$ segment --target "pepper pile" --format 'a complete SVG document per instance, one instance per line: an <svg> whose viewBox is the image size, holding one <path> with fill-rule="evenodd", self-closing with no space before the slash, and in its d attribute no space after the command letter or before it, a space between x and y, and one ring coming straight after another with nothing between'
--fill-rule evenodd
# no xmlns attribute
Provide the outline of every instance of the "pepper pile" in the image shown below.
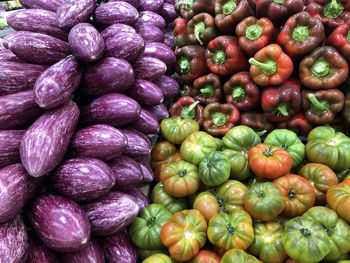
<svg viewBox="0 0 350 263"><path fill-rule="evenodd" d="M204 130L213 136L224 136L229 129L239 124L247 125L257 131L264 131L276 128L286 128L295 130L300 134L306 135L314 126L334 123L337 115L344 108L344 96L342 85L348 77L350 57L350 2L346 0L201 0L194 1L186 0L177 2L176 8L180 17L176 19L174 33L177 46L176 77L182 85L180 97L169 109L170 115L197 120Z"/></svg>

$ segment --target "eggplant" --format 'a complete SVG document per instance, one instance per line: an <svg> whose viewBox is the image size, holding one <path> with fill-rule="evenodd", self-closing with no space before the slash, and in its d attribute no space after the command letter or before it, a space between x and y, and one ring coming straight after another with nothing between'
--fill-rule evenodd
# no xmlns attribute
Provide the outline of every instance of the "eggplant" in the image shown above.
<svg viewBox="0 0 350 263"><path fill-rule="evenodd" d="M1 144L0 151L0 168L8 165L18 163L20 162L20 158L19 149L21 140L25 131L19 130L0 130L0 146Z"/></svg>
<svg viewBox="0 0 350 263"><path fill-rule="evenodd" d="M98 243L94 241L90 241L87 246L84 247L84 248L77 252L69 253L62 253L60 256L61 262L68 263L104 263L105 261L103 251L99 244Z"/></svg>
<svg viewBox="0 0 350 263"><path fill-rule="evenodd" d="M58 38L62 40L66 41L68 36L68 32L58 27L55 18L55 13L53 12L41 9L28 9L26 10L20 10L13 13L7 16L7 22L9 26L18 31L27 31L45 34Z"/></svg>
<svg viewBox="0 0 350 263"><path fill-rule="evenodd" d="M73 0L69 0L63 2L59 7L56 12L56 19L57 23L60 28L71 28L79 23L86 22L89 18L94 12L96 8L96 0L78 0L80 1Z"/></svg>
<svg viewBox="0 0 350 263"><path fill-rule="evenodd" d="M148 43L155 42L164 43L162 42L166 39L165 38L163 31L157 27L149 24L144 24L146 25L141 25L137 27L135 27L138 33L143 37L145 42Z"/></svg>
<svg viewBox="0 0 350 263"><path fill-rule="evenodd" d="M134 65L134 72L137 79L153 80L158 78L164 74L165 74L167 68L166 64L162 61L156 58L145 56L141 56L136 62Z"/></svg>
<svg viewBox="0 0 350 263"><path fill-rule="evenodd" d="M114 189L122 191L127 191L139 185L140 183L143 179L143 173L141 168L138 162L134 160L127 156L121 156L109 163L109 165L113 172L116 181Z"/></svg>
<svg viewBox="0 0 350 263"><path fill-rule="evenodd" d="M79 23L72 28L69 33L68 40L71 49L74 56L78 59L84 62L93 62L98 60L102 57L104 50L104 41L101 35L94 26L88 23Z"/></svg>
<svg viewBox="0 0 350 263"><path fill-rule="evenodd" d="M170 23L174 21L177 17L177 14L175 9L174 4L164 3L162 11L160 13L164 18L166 22L166 23Z"/></svg>
<svg viewBox="0 0 350 263"><path fill-rule="evenodd" d="M140 0L140 6L139 10L142 11L151 11L156 13L160 13L163 7L164 3L164 1L162 0Z"/></svg>
<svg viewBox="0 0 350 263"><path fill-rule="evenodd" d="M25 63L13 62L1 61L0 66L0 96L3 95L14 93L21 91L32 89L36 80L42 72L46 71L46 66L30 64Z"/></svg>
<svg viewBox="0 0 350 263"><path fill-rule="evenodd" d="M5 50L0 50L0 60L1 62L5 61L10 62L24 62L16 56L12 51L8 49L3 49Z"/></svg>
<svg viewBox="0 0 350 263"><path fill-rule="evenodd" d="M112 57L108 57L103 59L96 64L88 68L84 76L84 86L86 94L94 95L98 96L114 92L122 93L126 91L134 82L134 72L132 66L125 60Z"/></svg>
<svg viewBox="0 0 350 263"><path fill-rule="evenodd" d="M130 4L136 8L137 9L139 8L140 4L140 0L124 0L124 2L126 2ZM115 2L120 1L122 0L110 0L107 2Z"/></svg>
<svg viewBox="0 0 350 263"><path fill-rule="evenodd" d="M124 193L128 194L137 204L138 204L140 212L146 207L149 205L149 201L147 197L144 194L139 188L134 188Z"/></svg>
<svg viewBox="0 0 350 263"><path fill-rule="evenodd" d="M163 29L166 27L166 23L163 17L160 15L151 11L144 11L139 13L139 17L135 24L135 26L139 26L147 24L155 26L159 28L159 29Z"/></svg>
<svg viewBox="0 0 350 263"><path fill-rule="evenodd" d="M122 32L116 34L112 37L106 39L105 42L106 56L124 59L131 63L133 63L143 52L145 47L145 43L143 38L139 34L127 32Z"/></svg>
<svg viewBox="0 0 350 263"><path fill-rule="evenodd" d="M9 49L17 56L21 59L28 62L38 64L46 64L50 65L57 62L70 54L69 44L66 42L54 37L45 34L29 32L25 32L25 33L15 36L9 40L8 45Z"/></svg>
<svg viewBox="0 0 350 263"><path fill-rule="evenodd" d="M165 105L162 102L162 104L151 106L143 107L151 113L160 121L164 119L169 117L169 114L167 109Z"/></svg>
<svg viewBox="0 0 350 263"><path fill-rule="evenodd" d="M101 241L104 252L107 262L112 263L137 263L137 255L135 247L131 241L129 236L126 230L124 230L105 238Z"/></svg>
<svg viewBox="0 0 350 263"><path fill-rule="evenodd" d="M83 125L102 124L107 123L112 126L116 127L120 127L128 124L132 122L139 116L141 109L140 105L134 100L125 95L117 93L111 93L100 97L94 100L88 105L82 109L81 119Z"/></svg>
<svg viewBox="0 0 350 263"><path fill-rule="evenodd" d="M153 82L159 87L163 94L165 99L172 99L176 97L178 95L179 91L179 85L177 81L171 77L164 75L154 80Z"/></svg>
<svg viewBox="0 0 350 263"><path fill-rule="evenodd" d="M72 55L68 57L63 59L50 67L44 72L39 76L35 83L33 93L34 91L34 98L37 104L42 108L48 109L52 109L62 105L69 100L72 95L77 88L80 82L81 76L79 65L77 61Z"/></svg>
<svg viewBox="0 0 350 263"><path fill-rule="evenodd" d="M140 166L142 171L143 175L142 181L140 185L142 186L151 183L154 179L154 174L151 167L150 167L149 163L144 160L141 160L139 163Z"/></svg>
<svg viewBox="0 0 350 263"><path fill-rule="evenodd" d="M8 95L0 96L0 129L14 129L23 128L30 124L40 116L44 112L42 108L41 110L34 99L34 95L32 89L27 91L23 91Z"/></svg>
<svg viewBox="0 0 350 263"><path fill-rule="evenodd" d="M136 217L139 211L139 207L135 202L129 195L119 192L110 192L105 195L89 203L82 205L91 223L91 227L93 235L101 236L105 236L110 235L126 228Z"/></svg>
<svg viewBox="0 0 350 263"><path fill-rule="evenodd" d="M28 255L28 237L23 220L21 216L18 216L12 220L8 221L4 223L0 224L0 261L6 263L21 263L25 262Z"/></svg>
<svg viewBox="0 0 350 263"><path fill-rule="evenodd" d="M37 197L28 205L26 212L28 218L37 235L44 243L47 246L51 249L58 252L75 252L83 248L88 244L90 237L91 227L88 219L86 215L79 205L73 201L64 197L58 195L44 194Z"/></svg>
<svg viewBox="0 0 350 263"><path fill-rule="evenodd" d="M164 44L170 48L170 49L175 50L176 46L173 33L173 30L165 30L164 35L165 39L163 43Z"/></svg>
<svg viewBox="0 0 350 263"><path fill-rule="evenodd" d="M132 128L146 134L153 134L158 133L160 128L158 120L154 115L145 109L141 109L141 112L139 116L130 126L130 128Z"/></svg>
<svg viewBox="0 0 350 263"><path fill-rule="evenodd" d="M145 157L149 154L150 154L152 145L148 137L142 133L137 131L133 129L121 129L121 130L127 139L128 140L128 144L124 154L134 159L141 159Z"/></svg>
<svg viewBox="0 0 350 263"><path fill-rule="evenodd" d="M4 37L2 40L2 45L7 49L9 48L8 45L9 42L12 38L21 36L22 35L26 34L26 31L14 31Z"/></svg>
<svg viewBox="0 0 350 263"><path fill-rule="evenodd" d="M128 94L130 97L143 104L144 105L155 105L159 104L163 102L164 98L162 91L158 88L158 86L151 82L146 80L136 80L133 86L129 89Z"/></svg>
<svg viewBox="0 0 350 263"><path fill-rule="evenodd" d="M167 3L175 6L176 1L174 0L164 0L164 3Z"/></svg>
<svg viewBox="0 0 350 263"><path fill-rule="evenodd" d="M95 12L95 16L96 22L102 25L107 26L117 23L120 23L129 25L133 25L137 20L139 15L137 9L129 3L122 1L118 1L114 2L110 2L102 4L98 7Z"/></svg>
<svg viewBox="0 0 350 263"><path fill-rule="evenodd" d="M145 56L157 58L164 62L167 65L171 65L175 63L176 61L176 56L173 50L172 50L167 46L165 44L161 43L153 42L155 43L146 43L145 48L145 50L143 54Z"/></svg>
<svg viewBox="0 0 350 263"><path fill-rule="evenodd" d="M108 27L101 32L101 35L105 41L109 38L114 36L115 35L123 32L132 33L136 33L136 30L132 27L128 25L117 23L118 24L114 24Z"/></svg>
<svg viewBox="0 0 350 263"><path fill-rule="evenodd" d="M29 254L26 263L59 263L57 255L52 251L47 248L44 244L32 235L29 241Z"/></svg>
<svg viewBox="0 0 350 263"><path fill-rule="evenodd" d="M42 9L50 11L55 12L58 8L65 0L20 0L21 4L26 7L28 8L35 9Z"/></svg>
<svg viewBox="0 0 350 263"><path fill-rule="evenodd" d="M23 165L31 176L38 177L43 176L52 171L59 163L63 158L67 150L71 138L75 130L79 117L79 109L75 103L70 102L60 107L45 113L39 118L28 128L23 137L20 146L20 154Z"/></svg>

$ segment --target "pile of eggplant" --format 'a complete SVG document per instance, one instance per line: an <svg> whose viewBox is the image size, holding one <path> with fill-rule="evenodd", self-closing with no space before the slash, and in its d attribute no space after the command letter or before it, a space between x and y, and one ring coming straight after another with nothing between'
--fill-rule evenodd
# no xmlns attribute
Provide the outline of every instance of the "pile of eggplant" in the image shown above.
<svg viewBox="0 0 350 263"><path fill-rule="evenodd" d="M12 263L91 262L136 262L136 252L125 230L143 207L147 206L148 200L139 187L150 183L153 179L153 174L147 160L152 147L152 139L159 130L159 121L169 116L164 102L178 94L178 83L170 77L175 58L171 23L176 16L173 1L153 0L100 1L92 0L20 0L25 9L16 12L7 17L7 22L15 31L5 37L0 45L0 262Z"/></svg>

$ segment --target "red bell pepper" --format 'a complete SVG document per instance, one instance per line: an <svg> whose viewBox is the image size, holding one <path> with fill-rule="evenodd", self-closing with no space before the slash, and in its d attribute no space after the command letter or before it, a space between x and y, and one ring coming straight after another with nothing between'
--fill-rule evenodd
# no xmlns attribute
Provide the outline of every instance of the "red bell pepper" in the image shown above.
<svg viewBox="0 0 350 263"><path fill-rule="evenodd" d="M206 44L211 40L215 38L217 34L217 30L216 30L214 18L209 14L205 13L201 13L196 15L187 23L187 25L186 29L188 37L191 42L198 43L201 45Z"/></svg>
<svg viewBox="0 0 350 263"><path fill-rule="evenodd" d="M175 8L177 12L180 16L188 21L197 14L205 12L205 13L209 13L211 15L215 15L214 6L214 0L179 0L175 1Z"/></svg>
<svg viewBox="0 0 350 263"><path fill-rule="evenodd" d="M182 86L179 91L179 93L181 97L186 96L191 96L191 94L193 87L187 84L186 84L182 85Z"/></svg>
<svg viewBox="0 0 350 263"><path fill-rule="evenodd" d="M252 111L248 111L241 114L241 124L249 127L253 129L259 133L261 135L262 135L268 131L270 131L274 129L274 124L266 119L264 113Z"/></svg>
<svg viewBox="0 0 350 263"><path fill-rule="evenodd" d="M208 104L214 102L220 102L222 98L222 92L220 80L220 77L212 73L205 75L196 79L193 84L193 88L191 94L194 98L196 100L203 104Z"/></svg>
<svg viewBox="0 0 350 263"><path fill-rule="evenodd" d="M308 121L304 114L301 112L299 112L291 117L288 121L279 123L276 124L276 128L280 128L289 129L301 135L307 136L309 132L313 129L313 125L310 123Z"/></svg>
<svg viewBox="0 0 350 263"><path fill-rule="evenodd" d="M203 110L203 107L199 105L199 101L197 101L191 97L187 96L186 96L179 98L169 109L169 113L171 117L181 117L184 119L192 119L196 120L201 126L201 124L203 120L202 114Z"/></svg>
<svg viewBox="0 0 350 263"><path fill-rule="evenodd" d="M175 42L178 47L182 47L188 45L193 44L196 42L191 42L188 37L186 29L187 27L187 22L185 19L178 17L180 18L176 18L174 22L175 23L174 32Z"/></svg>
<svg viewBox="0 0 350 263"><path fill-rule="evenodd" d="M337 49L342 55L343 57L347 59L348 63L350 63L350 20L349 23L344 24L337 27L330 35L327 40L327 45L331 45Z"/></svg>

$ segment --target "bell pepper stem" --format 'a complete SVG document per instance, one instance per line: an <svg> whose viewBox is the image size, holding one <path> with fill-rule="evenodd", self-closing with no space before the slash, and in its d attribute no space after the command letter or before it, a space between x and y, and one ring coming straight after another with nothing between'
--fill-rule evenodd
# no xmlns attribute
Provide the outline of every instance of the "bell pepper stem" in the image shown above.
<svg viewBox="0 0 350 263"><path fill-rule="evenodd" d="M214 125L217 127L220 127L226 124L227 120L227 116L223 113L219 112L214 112L216 113L213 113L211 117Z"/></svg>
<svg viewBox="0 0 350 263"><path fill-rule="evenodd" d="M250 26L246 29L246 38L253 41L254 40L258 39L261 35L262 33L262 29L258 24L254 24Z"/></svg>
<svg viewBox="0 0 350 263"><path fill-rule="evenodd" d="M308 99L311 105L311 111L316 114L318 115L322 115L323 114L329 110L329 102L325 101L319 101L316 97L315 95L310 93L310 94L307 95L307 99Z"/></svg>
<svg viewBox="0 0 350 263"><path fill-rule="evenodd" d="M184 57L180 58L179 62L178 62L180 70L181 73L184 74L188 73L190 71L191 67L189 59L187 57Z"/></svg>
<svg viewBox="0 0 350 263"><path fill-rule="evenodd" d="M315 77L320 78L324 77L328 75L330 70L330 67L328 62L324 60L318 60L312 65L311 70L311 72Z"/></svg>
<svg viewBox="0 0 350 263"><path fill-rule="evenodd" d="M259 130L261 131L256 131L256 133L257 133L259 137L262 136L268 132L268 130Z"/></svg>
<svg viewBox="0 0 350 263"><path fill-rule="evenodd" d="M213 57L215 64L222 64L224 63L226 59L225 52L221 50L215 52Z"/></svg>
<svg viewBox="0 0 350 263"><path fill-rule="evenodd" d="M289 105L288 103L281 103L277 106L276 111L276 112L278 116L281 115L285 117L289 116L288 115Z"/></svg>
<svg viewBox="0 0 350 263"><path fill-rule="evenodd" d="M309 37L309 30L307 26L298 26L296 27L295 27L292 33L292 38L297 41L302 41Z"/></svg>
<svg viewBox="0 0 350 263"><path fill-rule="evenodd" d="M348 43L350 43L350 29L347 33L347 37L346 38Z"/></svg>
<svg viewBox="0 0 350 263"><path fill-rule="evenodd" d="M272 0L274 3L278 4L282 4L286 1L284 0Z"/></svg>
<svg viewBox="0 0 350 263"><path fill-rule="evenodd" d="M244 99L245 99L246 95L244 88L240 86L236 86L238 87L234 87L232 91L232 96L235 100L240 101Z"/></svg>
<svg viewBox="0 0 350 263"><path fill-rule="evenodd" d="M201 87L200 92L203 96L207 97L210 97L214 95L214 90L212 86L208 84L206 85L202 88Z"/></svg>
<svg viewBox="0 0 350 263"><path fill-rule="evenodd" d="M194 33L195 37L200 44L201 45L203 45L203 41L201 40L200 35L204 32L206 27L205 28L205 24L204 22L201 22L197 23L194 27Z"/></svg>
<svg viewBox="0 0 350 263"><path fill-rule="evenodd" d="M196 115L195 107L199 104L199 101L196 101L194 102L188 106L184 107L181 112L181 115L183 119L195 119Z"/></svg>
<svg viewBox="0 0 350 263"><path fill-rule="evenodd" d="M226 2L223 6L223 14L225 15L229 15L235 10L237 6L234 0L230 0Z"/></svg>
<svg viewBox="0 0 350 263"><path fill-rule="evenodd" d="M191 10L194 3L194 0L180 0L179 3L179 5L183 5L183 9L187 11Z"/></svg>
<svg viewBox="0 0 350 263"><path fill-rule="evenodd" d="M330 2L325 5L323 10L324 16L328 17L329 18L336 18L341 15L341 14L344 10L344 7L342 3L337 0L331 0Z"/></svg>
<svg viewBox="0 0 350 263"><path fill-rule="evenodd" d="M253 65L261 69L263 73L267 75L271 75L275 74L277 70L277 66L275 61L269 60L264 63L260 62L253 58L250 58L248 62L252 65Z"/></svg>

